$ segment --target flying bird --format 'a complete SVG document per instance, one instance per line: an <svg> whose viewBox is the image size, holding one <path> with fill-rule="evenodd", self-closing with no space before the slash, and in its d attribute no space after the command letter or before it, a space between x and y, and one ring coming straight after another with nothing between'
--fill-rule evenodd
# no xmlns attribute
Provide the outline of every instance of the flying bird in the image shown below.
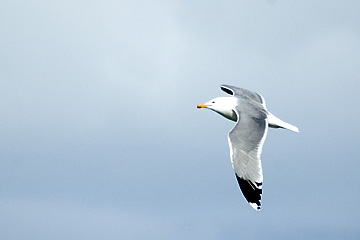
<svg viewBox="0 0 360 240"><path fill-rule="evenodd" d="M254 209L259 211L261 208L262 186L263 182L263 174L260 156L262 152L262 148L268 131L268 127L275 128L284 128L295 132L299 132L298 128L277 118L267 110L264 98L260 95L254 92L244 89L228 85L221 85L220 88L226 93L231 95L231 97L219 97L202 104L197 105L197 109L206 108L216 112L228 119L237 122L228 135L228 140L230 151L231 162L240 188L245 198Z"/></svg>

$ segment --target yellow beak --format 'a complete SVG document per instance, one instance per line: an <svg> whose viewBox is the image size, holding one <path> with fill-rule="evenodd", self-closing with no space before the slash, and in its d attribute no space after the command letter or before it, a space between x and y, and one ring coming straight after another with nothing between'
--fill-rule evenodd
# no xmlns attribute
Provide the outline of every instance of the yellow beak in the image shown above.
<svg viewBox="0 0 360 240"><path fill-rule="evenodd" d="M207 108L207 105L203 104L201 104L197 105L197 107L198 109L203 108Z"/></svg>

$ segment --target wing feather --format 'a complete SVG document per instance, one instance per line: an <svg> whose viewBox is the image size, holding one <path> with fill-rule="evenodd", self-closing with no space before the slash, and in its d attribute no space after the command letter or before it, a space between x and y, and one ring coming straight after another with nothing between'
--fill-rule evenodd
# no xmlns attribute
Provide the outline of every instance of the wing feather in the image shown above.
<svg viewBox="0 0 360 240"><path fill-rule="evenodd" d="M234 86L228 85L221 85L220 88L225 92L233 96L238 97L244 98L248 98L261 104L265 107L265 101L263 97L259 94L254 92L252 92L246 89L240 88Z"/></svg>

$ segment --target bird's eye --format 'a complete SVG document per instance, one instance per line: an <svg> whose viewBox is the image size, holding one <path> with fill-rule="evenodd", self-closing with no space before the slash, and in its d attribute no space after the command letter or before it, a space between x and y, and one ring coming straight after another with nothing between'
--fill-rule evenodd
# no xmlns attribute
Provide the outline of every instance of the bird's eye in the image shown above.
<svg viewBox="0 0 360 240"><path fill-rule="evenodd" d="M215 103L215 101L211 102L214 103Z"/></svg>

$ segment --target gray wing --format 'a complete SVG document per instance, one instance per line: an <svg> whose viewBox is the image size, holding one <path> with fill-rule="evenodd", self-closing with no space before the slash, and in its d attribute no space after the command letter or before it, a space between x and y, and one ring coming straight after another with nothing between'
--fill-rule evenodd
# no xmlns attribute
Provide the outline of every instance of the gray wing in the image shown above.
<svg viewBox="0 0 360 240"><path fill-rule="evenodd" d="M262 167L260 158L263 146L267 133L268 126L266 116L265 114L260 114L255 117L237 110L238 120L235 126L229 134L228 138L230 150L230 154L232 165L235 171L235 174L241 190L244 196L251 206L256 210L260 210L261 206L262 185L263 179Z"/></svg>
<svg viewBox="0 0 360 240"><path fill-rule="evenodd" d="M265 107L265 101L263 97L259 94L245 89L236 87L229 85L221 85L220 88L225 92L233 96L243 98L248 98L259 103Z"/></svg>

